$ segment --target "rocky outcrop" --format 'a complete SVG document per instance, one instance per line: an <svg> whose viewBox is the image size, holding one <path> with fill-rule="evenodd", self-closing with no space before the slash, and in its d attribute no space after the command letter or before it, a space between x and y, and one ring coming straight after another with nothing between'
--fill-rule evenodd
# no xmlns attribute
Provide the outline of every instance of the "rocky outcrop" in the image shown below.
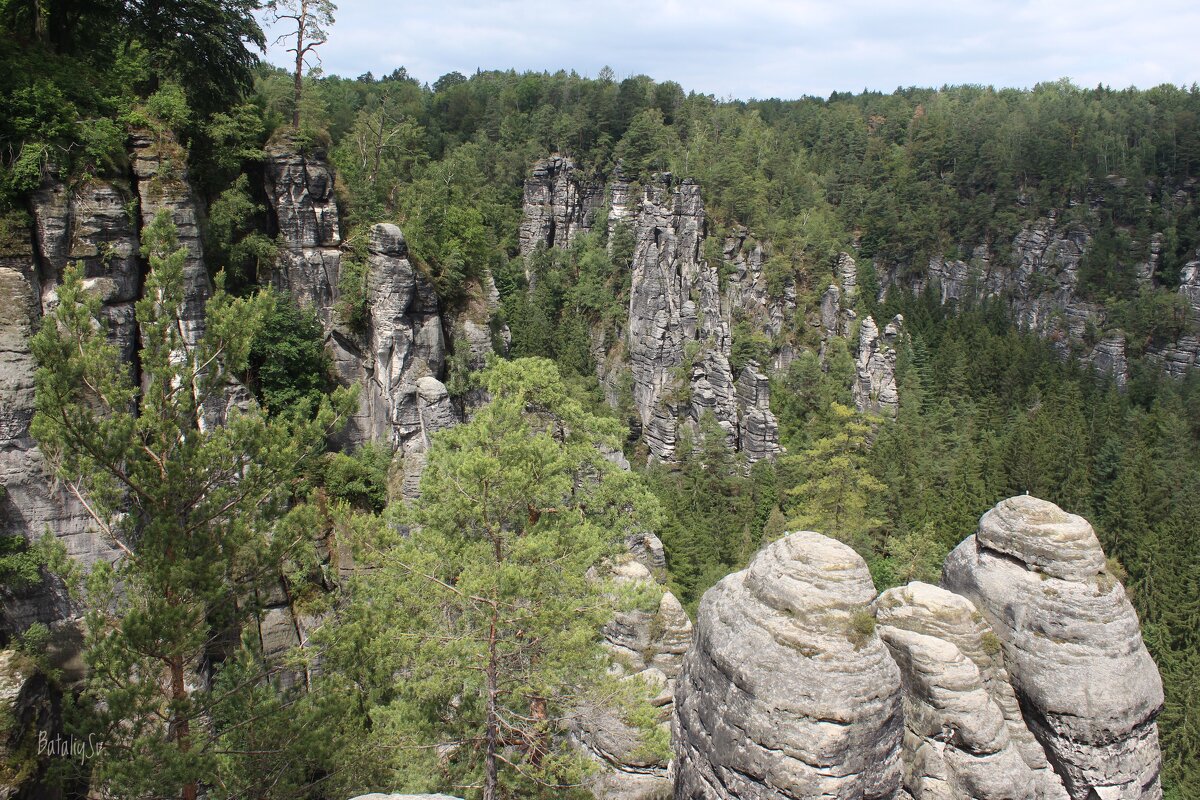
<svg viewBox="0 0 1200 800"><path fill-rule="evenodd" d="M1019 325L1048 339L1063 357L1075 354L1123 387L1129 378L1125 336L1114 329L1096 336L1110 324L1104 306L1086 300L1078 285L1081 266L1092 236L1084 224L1064 222L1054 213L1026 224L1013 238L1009 252L1002 256L983 246L976 247L969 261L932 257L924 271L914 272L903 265L875 262L884 293L894 286L919 293L929 288L945 303L960 304L972 299L991 298L1005 302ZM1180 376L1200 360L1200 342L1190 333L1175 342L1148 346L1146 357L1161 364L1167 373ZM1182 269L1179 292L1193 310L1193 324L1200 321L1200 262L1195 262L1197 270ZM1145 263L1134 265L1139 283L1153 287L1163 244L1162 234L1153 234L1149 246L1150 255Z"/></svg>
<svg viewBox="0 0 1200 800"><path fill-rule="evenodd" d="M633 400L643 423L646 441L653 456L666 462L675 459L681 417L697 426L702 413L710 412L732 441L737 427L732 370L728 364L729 328L721 315L717 269L701 258L701 245L705 230L705 214L698 184L686 181L672 188L667 175L646 188L634 222L635 244L633 256L628 327L628 351L633 383Z"/></svg>
<svg viewBox="0 0 1200 800"><path fill-rule="evenodd" d="M367 304L368 320L366 331L357 335L342 328L333 330L336 369L345 384L363 384L359 415L352 421L353 441L386 441L395 449L402 449L423 431L424 421L419 411L417 380L442 376L446 351L436 294L430 282L409 262L406 242L398 226L379 223L371 228L368 246Z"/></svg>
<svg viewBox="0 0 1200 800"><path fill-rule="evenodd" d="M888 324L881 335L873 318L867 315L860 326L856 362L856 375L852 390L855 404L859 412L895 416L899 406L899 398L896 376L897 350L902 336L903 316L897 315Z"/></svg>
<svg viewBox="0 0 1200 800"><path fill-rule="evenodd" d="M658 601L617 613L603 630L605 645L613 657L613 672L622 678L633 696L649 701L658 710L662 736L668 736L676 681L684 655L692 639L692 623L676 597L663 586L661 569L662 545L655 534L644 532L627 536L631 551L612 564L610 577L616 585L644 597L658 597ZM619 704L596 702L581 710L571 733L573 740L602 767L588 781L589 789L598 800L657 800L671 796L671 763L645 744L644 732L628 723Z"/></svg>
<svg viewBox="0 0 1200 800"><path fill-rule="evenodd" d="M199 202L192 191L186 167L187 154L170 133L140 132L132 137L133 150L131 155L143 227L149 224L161 210L167 212L175 226L179 246L186 252L183 268L183 304L180 316L180 334L189 346L196 344L204 333L205 306L213 291L204 258L199 220Z"/></svg>
<svg viewBox="0 0 1200 800"><path fill-rule="evenodd" d="M765 546L745 570L726 577L706 593L700 605L694 644L686 656L676 692L676 799L699 800L832 797L891 798L901 796L901 674L875 631L868 607L876 595L865 562L847 546L813 532L798 532Z"/></svg>
<svg viewBox="0 0 1200 800"><path fill-rule="evenodd" d="M42 797L35 786L46 769L46 757L38 748L36 738L38 731L50 736L55 736L59 728L57 703L48 681L24 655L12 650L0 650L0 800L18 797Z"/></svg>
<svg viewBox="0 0 1200 800"><path fill-rule="evenodd" d="M750 432L751 458L772 457L777 451L777 427L766 400L767 385L751 375L747 383L754 388L751 420L742 420L735 372L730 364L732 319L746 320L766 337L780 337L796 304L795 287L786 281L778 298L768 290L765 250L741 231L725 240L717 264L703 257L707 223L699 186L690 180L676 181L669 173L652 176L640 190L617 167L606 185L597 177L584 176L571 160L556 156L536 163L526 184L520 252L527 256L541 247L567 247L579 234L592 230L602 208L606 211L610 244L622 225L633 238L628 315L618 331L593 330L592 353L608 401L620 406L625 391L631 391L636 417L635 425L655 460L673 462L684 429L694 441L702 429L701 420L711 415L731 447L739 448L745 430ZM775 361L784 365L792 350L778 349ZM627 377L630 389L620 388ZM721 270L729 277L722 285Z"/></svg>
<svg viewBox="0 0 1200 800"><path fill-rule="evenodd" d="M1088 522L1037 498L1025 496L1006 499L982 517L977 534L967 538L947 559L941 580L945 587L972 600L995 633L1028 726L1043 747L1073 800L1099 797L1138 800L1160 797L1158 732L1155 720L1163 701L1161 678L1141 639L1138 619L1119 581L1107 572L1105 556Z"/></svg>
<svg viewBox="0 0 1200 800"><path fill-rule="evenodd" d="M29 238L8 241L5 252L0 254L0 294L6 301L0 305L0 488L0 537L18 537L33 543L49 530L71 556L88 566L101 560L112 561L118 551L96 531L83 507L54 477L29 429L34 415L34 376L36 367L30 348L30 339L39 318L38 272ZM5 639L36 621L49 623L69 615L70 605L63 588L52 582L4 594L0 603L0 639Z"/></svg>
<svg viewBox="0 0 1200 800"><path fill-rule="evenodd" d="M916 800L927 798L1049 798L1064 800L1067 796L1058 776L1053 772L1041 746L1028 729L1009 679L995 634L969 600L938 587L918 582L887 590L876 600L875 609L880 636L890 649L903 675L906 732L903 753L906 788Z"/></svg>
<svg viewBox="0 0 1200 800"><path fill-rule="evenodd" d="M567 157L555 155L536 162L524 184L524 216L519 233L520 251L522 258L531 255L539 246L568 248L579 234L589 232L594 225L597 213L604 205L604 184L583 176L574 161Z"/></svg>
<svg viewBox="0 0 1200 800"><path fill-rule="evenodd" d="M341 239L334 193L334 179L322 152L307 153L293 140L285 136L269 143L266 148L265 174L266 192L277 225L280 250L271 283L301 304L314 308L327 326L331 323L339 280L341 257Z"/></svg>
<svg viewBox="0 0 1200 800"><path fill-rule="evenodd" d="M747 230L739 229L736 234L725 239L722 254L726 273L722 302L722 313L727 320L738 318L752 320L758 330L775 339L782 337L796 309L796 291L793 279L786 279L778 296L771 292L766 271L767 254L762 244L751 240Z"/></svg>
<svg viewBox="0 0 1200 800"><path fill-rule="evenodd" d="M137 200L132 197L128 185L118 181L90 180L72 188L52 179L32 194L30 203L34 216L37 252L41 255L38 270L30 276L41 307L48 311L57 304L57 288L68 265L75 262L82 269L85 286L99 295L111 338L125 359L132 364L137 340L134 303L140 295L141 271L136 214Z"/></svg>
<svg viewBox="0 0 1200 800"><path fill-rule="evenodd" d="M738 407L738 447L745 455L749 463L775 457L781 453L778 422L769 407L769 378L759 370L757 365L751 362L744 367L737 381L736 392Z"/></svg>

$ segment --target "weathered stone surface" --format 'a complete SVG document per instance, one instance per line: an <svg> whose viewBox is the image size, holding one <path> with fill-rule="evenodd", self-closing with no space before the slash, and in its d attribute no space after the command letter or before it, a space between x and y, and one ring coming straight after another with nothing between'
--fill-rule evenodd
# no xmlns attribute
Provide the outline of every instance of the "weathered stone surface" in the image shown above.
<svg viewBox="0 0 1200 800"><path fill-rule="evenodd" d="M616 584L634 585L640 593L659 596L656 608L640 608L620 612L602 629L606 645L614 658L614 671L658 709L664 736L669 730L675 681L692 638L692 623L676 597L663 587L661 574L638 558L661 552L661 544L655 535L630 534L631 552L611 565L611 577ZM645 747L641 731L627 724L618 705L596 701L580 711L570 733L575 743L603 766L587 783L597 800L653 800L671 796L670 763Z"/></svg>
<svg viewBox="0 0 1200 800"><path fill-rule="evenodd" d="M1129 368L1126 352L1125 334L1118 330L1108 333L1099 341L1086 359L1100 373L1111 377L1119 390L1124 390L1129 380Z"/></svg>
<svg viewBox="0 0 1200 800"><path fill-rule="evenodd" d="M856 363L856 377L852 392L856 407L861 412L895 416L900 405L896 377L897 350L902 334L903 317L898 315L885 327L882 337L873 318L868 315L862 322L859 332L859 339Z"/></svg>
<svg viewBox="0 0 1200 800"><path fill-rule="evenodd" d="M590 231L594 224L597 211L604 205L604 184L581 175L574 161L566 157L555 155L535 163L524 185L524 218L519 232L520 252L523 257L532 254L539 245L547 247L569 247L578 234Z"/></svg>
<svg viewBox="0 0 1200 800"><path fill-rule="evenodd" d="M339 280L341 256L340 249L341 239L334 193L334 179L322 152L302 153L296 142L284 137L267 144L265 171L266 193L276 219L281 247L276 267L272 274L272 283L301 304L314 307L327 326L331 324Z"/></svg>
<svg viewBox="0 0 1200 800"><path fill-rule="evenodd" d="M199 203L190 185L186 166L187 154L169 133L140 132L132 136L133 150L131 154L143 226L147 226L160 211L166 211L175 225L179 245L186 253L183 268L183 303L180 316L180 332L188 346L197 344L204 332L205 306L213 291L204 258L199 219Z"/></svg>
<svg viewBox="0 0 1200 800"><path fill-rule="evenodd" d="M703 412L710 412L732 438L737 426L732 371L728 364L728 327L721 318L717 269L702 259L700 248L705 229L705 214L698 185L687 181L673 188L668 176L663 176L646 188L633 220L635 238L629 308L628 347L634 401L642 421L646 441L654 458L673 461L678 440L678 419L686 414L696 423ZM700 352L685 366L685 343L697 342Z"/></svg>
<svg viewBox="0 0 1200 800"><path fill-rule="evenodd" d="M673 462L682 428L695 437L705 416L712 415L732 447L739 447L743 431L753 432L747 440L758 446L751 459L776 455L777 432L766 402L766 385L759 387L751 420L742 425L734 373L730 365L732 318L744 319L765 336L780 338L797 304L793 282L785 280L781 296L771 296L765 272L766 252L742 230L724 240L721 259L728 278L722 288L717 263L710 263L702 256L702 244L707 233L705 213L699 186L690 180L677 181L665 173L651 177L639 194L617 166L605 187L599 176L584 176L571 160L556 156L536 163L526 183L520 252L527 257L539 247L568 247L577 235L591 230L607 195L609 244L624 225L633 239L629 315L623 331L601 326L592 332L591 351L607 400L616 407L623 402L623 382L630 381L637 418L633 425L647 443L652 459ZM780 349L776 361L785 366L793 351Z"/></svg>
<svg viewBox="0 0 1200 800"><path fill-rule="evenodd" d="M777 456L783 451L779 443L778 421L770 409L769 378L759 370L757 365L751 362L744 367L738 378L736 386L739 424L738 448L744 453L749 463Z"/></svg>
<svg viewBox="0 0 1200 800"><path fill-rule="evenodd" d="M134 205L128 185L121 182L89 181L71 188L54 179L32 194L30 200L34 215L37 249L41 261L30 278L42 310L49 311L57 305L57 289L67 265L73 262L82 267L85 287L100 296L103 313L109 325L110 340L132 366L137 337L133 303L139 296L141 271Z"/></svg>
<svg viewBox="0 0 1200 800"><path fill-rule="evenodd" d="M360 795L350 800L460 800L457 798L442 794L422 794L418 795L404 794L393 794L371 793L372 794Z"/></svg>
<svg viewBox="0 0 1200 800"><path fill-rule="evenodd" d="M1035 778L1010 741L1007 724L1000 709L985 690L977 666L952 644L937 638L895 628L882 628L879 635L887 644L902 673L904 689L905 744L904 748L905 786L916 800L931 798L1027 798L1035 796Z"/></svg>
<svg viewBox="0 0 1200 800"><path fill-rule="evenodd" d="M723 249L724 268L727 274L724 292L722 296L722 313L727 321L737 316L754 322L757 329L771 337L781 337L796 308L796 292L793 279L786 280L780 296L772 296L764 268L767 257L761 243L750 243L746 229L740 229L736 235L726 238Z"/></svg>
<svg viewBox="0 0 1200 800"><path fill-rule="evenodd" d="M1088 523L1048 502L1025 496L1006 499L982 518L978 534L969 537L947 557L942 580L943 586L970 599L986 618L1002 646L1005 661L1029 728L1042 744L1073 800L1098 796L1137 800L1160 797L1160 757L1155 719L1163 702L1161 678L1143 643L1137 617L1119 581L1106 572L1104 556Z"/></svg>
<svg viewBox="0 0 1200 800"><path fill-rule="evenodd" d="M69 554L88 566L100 560L112 561L118 551L96 531L81 504L60 484L56 482L28 428L34 416L34 361L28 345L39 315L32 248L27 241L0 256L0 312L0 487L0 536L18 536L32 543L50 529ZM4 594L0 606L0 639L22 630L35 621L50 623L70 614L70 605L63 588L53 581L26 592Z"/></svg>
<svg viewBox="0 0 1200 800"><path fill-rule="evenodd" d="M1051 768L1043 750L1026 725L1004 666L997 638L970 600L935 586L916 582L885 591L876 601L875 610L880 633L904 673L906 734L904 753L906 786L914 797L1030 797L1066 799L1061 781ZM979 733L989 728L997 710L1007 730L982 743ZM1020 764L1011 759L1010 749L1020 756ZM957 732L965 729L975 732L965 738Z"/></svg>
<svg viewBox="0 0 1200 800"><path fill-rule="evenodd" d="M683 800L837 797L893 798L901 793L900 754L902 732L900 674L886 647L871 629L857 628L875 594L865 563L851 548L813 532L798 532L765 546L744 571L730 575L707 592L701 602L694 644L686 656L676 691L676 797Z"/></svg>
<svg viewBox="0 0 1200 800"><path fill-rule="evenodd" d="M1085 300L1079 285L1080 266L1093 237L1087 225L1063 221L1055 212L1028 223L1014 237L1007 257L999 257L984 245L976 247L969 261L933 257L924 271L912 271L902 264L875 263L881 279L881 296L893 286L920 293L930 286L944 303L962 303L970 299L991 298L1005 302L1019 325L1048 339L1063 358L1076 355L1112 377L1123 388L1128 378L1124 341L1119 331L1105 329L1110 323L1103 305ZM1200 341L1187 332L1177 342L1150 344L1145 356L1176 378L1200 362ZM1192 323L1200 322L1200 260L1182 267L1178 292L1189 302ZM1134 266L1139 283L1154 287L1164 241L1162 234L1151 235L1148 260ZM1106 331L1097 341L1096 330Z"/></svg>
<svg viewBox="0 0 1200 800"><path fill-rule="evenodd" d="M43 778L48 758L38 751L36 736L40 732L50 737L58 736L59 724L56 698L47 680L26 657L12 650L0 650L0 800L18 797L38 798L50 796L38 791L38 781Z"/></svg>

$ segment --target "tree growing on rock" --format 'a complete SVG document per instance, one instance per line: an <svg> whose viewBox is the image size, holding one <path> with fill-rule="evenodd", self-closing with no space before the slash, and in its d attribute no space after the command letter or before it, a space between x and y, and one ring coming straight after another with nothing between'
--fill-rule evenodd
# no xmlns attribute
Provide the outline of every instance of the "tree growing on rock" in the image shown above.
<svg viewBox="0 0 1200 800"><path fill-rule="evenodd" d="M237 652L237 630L252 618L257 592L277 583L289 566L308 565L311 521L304 506L294 507L303 474L350 401L339 392L314 415L268 416L256 407L224 410L229 376L245 369L251 340L275 301L269 293L236 300L219 288L206 307L206 334L193 346L181 335L184 249L179 247L169 214L162 212L146 228L143 239L150 267L143 299L138 302L140 387L106 335L98 296L86 288L78 270L69 270L58 290L58 304L31 343L37 362L37 410L32 429L60 479L122 553L114 564L99 563L86 578L85 655L89 670L80 707L95 709L89 724L106 746L90 764L93 782L117 796L196 799L205 784L220 784L221 708L254 689L255 679L216 691L221 663ZM204 422L214 411L225 417L219 425Z"/></svg>
<svg viewBox="0 0 1200 800"><path fill-rule="evenodd" d="M271 0L265 5L276 23L284 21L295 26L295 30L286 32L277 38L277 43L290 41L294 35L295 44L286 51L294 54L294 99L292 127L298 130L300 126L301 102L304 70L310 53L316 58L316 48L326 43L328 37L327 28L333 24L336 5L330 0Z"/></svg>

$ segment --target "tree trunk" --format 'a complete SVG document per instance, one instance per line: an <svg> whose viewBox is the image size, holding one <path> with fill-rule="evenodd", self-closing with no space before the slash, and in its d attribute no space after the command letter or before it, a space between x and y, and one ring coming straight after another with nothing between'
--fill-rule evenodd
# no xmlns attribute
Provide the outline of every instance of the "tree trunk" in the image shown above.
<svg viewBox="0 0 1200 800"><path fill-rule="evenodd" d="M292 119L292 125L294 129L299 129L300 121L300 107L302 91L303 51L301 46L302 42L303 27L300 27L297 37L297 52L294 79L294 105Z"/></svg>
<svg viewBox="0 0 1200 800"><path fill-rule="evenodd" d="M496 617L499 610L493 605L493 617L489 628L488 657L486 672L487 694L485 774L483 800L496 800L498 784L498 767L496 754L499 736L499 727L497 707L498 687L497 660L497 632Z"/></svg>
<svg viewBox="0 0 1200 800"><path fill-rule="evenodd" d="M182 709L183 704L187 699L187 692L185 682L183 657L177 656L171 659L170 665L172 700L177 706L176 716L171 723L173 737L181 754L189 749L190 725L185 713ZM182 788L181 796L183 800L196 800L198 792L196 781L188 781Z"/></svg>

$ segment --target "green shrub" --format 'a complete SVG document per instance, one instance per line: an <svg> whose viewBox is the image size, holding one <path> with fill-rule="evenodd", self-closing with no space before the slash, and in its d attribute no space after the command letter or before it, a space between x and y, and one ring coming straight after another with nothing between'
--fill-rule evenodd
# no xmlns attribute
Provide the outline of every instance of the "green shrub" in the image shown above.
<svg viewBox="0 0 1200 800"><path fill-rule="evenodd" d="M324 348L324 330L314 311L308 308L301 309L288 297L278 294L273 308L251 345L250 362L250 382L260 403L273 415L292 412L311 413L329 388L330 362Z"/></svg>
<svg viewBox="0 0 1200 800"><path fill-rule="evenodd" d="M876 623L875 617L869 608L860 608L852 613L848 622L847 637L857 650L868 642L875 633Z"/></svg>
<svg viewBox="0 0 1200 800"><path fill-rule="evenodd" d="M338 453L329 454L324 471L324 484L330 497L344 501L354 507L378 513L382 511L387 501L387 483L388 471L392 458L392 451L386 444L366 443L352 454Z"/></svg>

